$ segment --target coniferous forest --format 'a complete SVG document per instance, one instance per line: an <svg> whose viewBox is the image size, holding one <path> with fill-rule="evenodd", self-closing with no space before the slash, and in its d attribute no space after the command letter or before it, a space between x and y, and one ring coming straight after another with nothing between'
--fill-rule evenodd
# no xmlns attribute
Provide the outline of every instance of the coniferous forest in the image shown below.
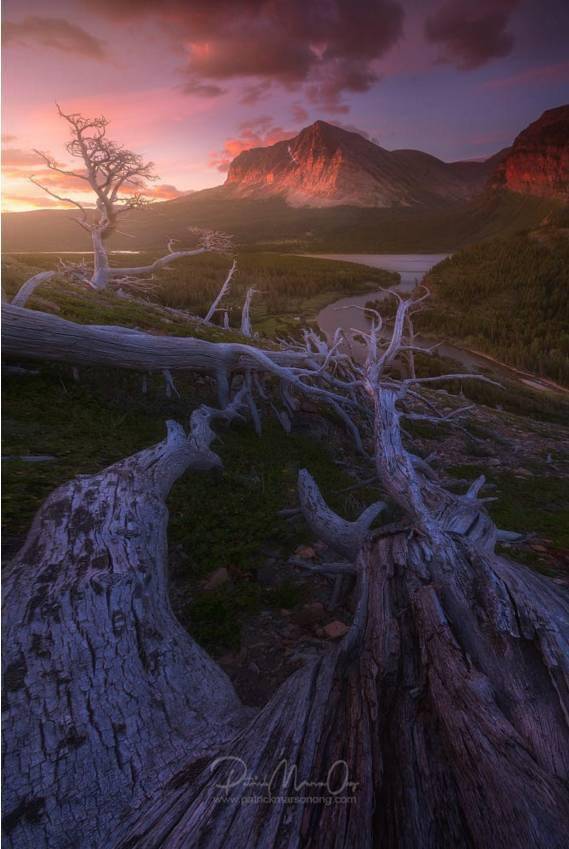
<svg viewBox="0 0 569 849"><path fill-rule="evenodd" d="M504 362L566 384L569 380L569 241L564 234L540 238L539 230L481 243L462 250L437 266L426 279L435 296L432 309L422 315L419 328L460 341L462 345L485 352Z"/></svg>

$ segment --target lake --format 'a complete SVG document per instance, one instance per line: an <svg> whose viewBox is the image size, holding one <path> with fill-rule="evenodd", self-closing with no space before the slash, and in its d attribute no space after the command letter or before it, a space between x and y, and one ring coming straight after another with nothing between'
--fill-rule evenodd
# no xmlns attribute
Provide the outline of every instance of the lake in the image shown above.
<svg viewBox="0 0 569 849"><path fill-rule="evenodd" d="M407 293L413 290L427 272L437 264L449 256L451 254L317 254L305 254L305 256L311 256L323 259L351 262L396 272L400 274L401 280L399 284L393 288L401 292ZM365 300L369 300L369 294Z"/></svg>

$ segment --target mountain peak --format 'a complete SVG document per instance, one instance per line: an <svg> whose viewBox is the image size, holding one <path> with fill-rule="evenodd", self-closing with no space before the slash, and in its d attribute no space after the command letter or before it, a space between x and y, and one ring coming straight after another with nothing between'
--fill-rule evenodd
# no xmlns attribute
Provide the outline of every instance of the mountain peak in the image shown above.
<svg viewBox="0 0 569 849"><path fill-rule="evenodd" d="M277 195L285 198L290 205L319 207L341 205L368 207L385 207L423 205L437 205L466 199L481 190L489 175L483 162L462 171L420 151L387 151L358 133L320 120L303 129L293 138L265 148L255 148L242 152L231 162L225 186L234 196L257 198Z"/></svg>

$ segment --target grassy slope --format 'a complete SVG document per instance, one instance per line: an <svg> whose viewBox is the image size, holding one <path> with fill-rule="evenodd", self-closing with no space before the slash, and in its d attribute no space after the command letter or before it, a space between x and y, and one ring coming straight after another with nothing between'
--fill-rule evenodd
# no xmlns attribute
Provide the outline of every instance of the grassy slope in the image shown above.
<svg viewBox="0 0 569 849"><path fill-rule="evenodd" d="M267 549L288 553L311 536L304 526L292 526L276 515L279 509L295 504L295 481L298 468L305 465L313 472L332 506L349 517L371 501L372 494L363 490L343 496L338 492L352 481L334 461L343 454L339 440L300 434L288 436L269 417L260 439L246 423L225 431L217 445L226 465L220 477L189 475L178 482L171 495L171 556L178 596L177 612L206 647L219 651L238 644L240 623L260 607L289 607L300 601L298 586L265 589L254 580L255 569L263 564ZM167 417L185 421L193 408L202 401L211 402L209 385L190 378L176 378L182 399L167 400L160 376L151 379L148 395L142 395L139 375L82 369L80 384L73 380L70 367L46 365L38 375L4 380L4 455L49 454L56 459L38 464L14 460L3 463L5 542L12 551L22 539L37 508L54 487L77 474L93 472L162 438ZM143 305L54 283L37 292L36 305L80 322L110 322L146 328L160 333L199 334L218 339L236 337L165 315L152 305ZM274 298L292 297L301 313L313 298L328 297L335 280L342 280L341 286L363 286L374 271L349 265L342 277L342 266L310 258L242 257L243 288L250 284L271 289ZM228 263L222 257L187 261L182 272L166 275L159 297L172 303L196 307L216 290ZM512 479L512 491L507 490L503 510L521 510L539 527L546 527L551 504L536 505L530 481L523 493L518 481ZM210 593L200 591L202 575L221 565L229 569L233 584ZM9 260L5 283L10 294L32 269L21 260ZM549 536L560 546L563 540L556 517L553 525L547 525ZM39 269L54 260L43 255L30 264ZM517 527L514 517L504 516L503 526ZM308 279L319 281L312 292L307 290ZM503 398L479 398L492 406ZM261 303L255 320L262 321ZM562 481L542 485L561 486ZM199 285L208 293L204 300ZM238 303L243 291L235 292ZM560 414L553 410L552 421Z"/></svg>
<svg viewBox="0 0 569 849"><path fill-rule="evenodd" d="M398 278L396 274L353 264L302 257L260 253L240 255L231 291L224 304L231 309L231 325L239 327L241 309L247 288L251 286L258 290L252 304L252 319L255 330L269 337L293 331L312 318L321 307L350 293L364 292L395 283ZM82 287L61 282L51 281L39 288L28 305L49 311L56 311L64 317L78 322L119 324L181 335L191 334L207 338L221 338L218 331L199 326L160 312L149 305L142 305L119 298L113 292L103 293L96 298ZM145 296L156 304L186 310L195 315L204 315L220 288L230 263L229 257L217 255L203 255L180 260L157 275L155 290ZM39 270L57 266L57 256L31 254L26 256L6 257L3 270L4 289L9 298L27 277ZM133 256L115 255L112 264L122 265L133 262ZM136 256L134 263L147 263L159 254L142 254Z"/></svg>
<svg viewBox="0 0 569 849"><path fill-rule="evenodd" d="M558 231L549 232L545 229L494 240L467 248L444 261L434 268L427 279L434 292L433 308L421 317L419 328L453 340L462 346L486 352L507 363L568 384L569 378L569 239Z"/></svg>
<svg viewBox="0 0 569 849"><path fill-rule="evenodd" d="M263 550L267 546L290 553L307 533L305 527L292 527L277 515L279 509L295 505L296 478L299 467L309 466L337 509L353 512L352 503L333 494L351 481L335 464L324 443L300 434L289 436L268 417L262 437L257 437L247 423L222 432L222 439L215 445L226 465L220 476L194 474L186 476L175 485L169 500L171 524L169 537L178 574L176 584L187 599L187 615L197 636L212 648L237 642L241 617L263 606L286 607L287 599L251 585L252 569L263 563ZM164 438L166 418L184 421L201 401L213 402L207 387L197 385L190 379L176 379L183 399L167 400L160 377L152 378L148 394L143 396L138 375L95 369L81 370L81 383L75 383L68 367L45 365L37 376L5 378L3 388L4 418L3 456L50 455L56 459L46 462L4 461L3 466L3 517L4 543L11 552L21 543L35 512L52 489L78 474L95 472ZM229 568L236 588L231 594L231 610L225 589L209 595L193 608L192 599L202 576L220 566Z"/></svg>
<svg viewBox="0 0 569 849"><path fill-rule="evenodd" d="M134 238L116 234L109 244L115 249L160 249L172 236L186 244L189 226L207 227L232 233L239 244L255 250L365 252L444 252L492 236L534 226L556 206L552 202L510 193L487 194L469 203L448 207L375 209L351 207L337 207L321 209L288 207L282 199L252 200L231 200L219 189L211 189L191 196L156 204L133 215L125 228ZM70 220L67 212L55 210L3 215L4 250L24 251L35 250L88 250L88 237Z"/></svg>
<svg viewBox="0 0 569 849"><path fill-rule="evenodd" d="M261 439L246 425L231 427L217 445L226 467L219 477L191 475L178 482L170 497L172 561L175 565L177 590L181 600L178 613L204 645L214 650L238 644L240 621L262 607L288 607L300 600L298 587L285 585L273 590L263 589L253 579L252 569L262 564L266 546L289 553L309 532L301 526L292 527L276 515L279 509L295 503L297 469L306 466L313 471L331 502L348 515L361 505L354 499L333 495L352 481L336 466L324 442L304 435L287 435L268 415ZM56 459L45 462L10 460L3 463L3 538L10 552L20 544L35 512L49 492L78 473L92 473L163 438L166 418L186 421L190 412L202 401L212 402L210 387L191 378L175 378L183 399L167 400L161 376L151 378L148 395L142 394L139 375L83 368L77 385L68 366L43 365L38 375L4 379L4 456L50 455ZM29 305L81 323L110 323L145 329L161 334L198 336L212 340L241 339L238 333L207 327L160 310L160 303L203 313L218 290L228 267L227 257L205 256L181 261L172 272L161 273L153 297L158 304L139 304L108 293L98 294L55 280L38 289ZM310 316L319 305L347 293L394 282L396 277L386 272L306 258L256 255L242 257L231 300L237 306L233 317L237 323L245 289L251 285L265 292L254 301L253 320L257 330L284 332L299 326L296 315ZM54 266L57 258L40 255L6 259L3 288L9 298L33 272ZM230 569L233 585L209 593L200 592L200 577L221 565ZM269 305L284 312L271 316Z"/></svg>

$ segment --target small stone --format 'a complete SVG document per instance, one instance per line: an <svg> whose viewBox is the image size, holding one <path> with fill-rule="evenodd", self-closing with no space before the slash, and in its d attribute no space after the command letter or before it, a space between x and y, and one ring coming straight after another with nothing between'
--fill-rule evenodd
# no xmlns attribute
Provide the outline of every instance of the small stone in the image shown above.
<svg viewBox="0 0 569 849"><path fill-rule="evenodd" d="M313 603L305 604L301 609L294 612L293 617L295 622L300 625L303 626L313 625L321 622L325 616L324 606L319 602L315 602Z"/></svg>
<svg viewBox="0 0 569 849"><path fill-rule="evenodd" d="M316 552L313 546L305 546L299 545L295 551L296 556L302 559L314 559L316 556Z"/></svg>
<svg viewBox="0 0 569 849"><path fill-rule="evenodd" d="M346 624L338 620L335 620L323 627L323 631L326 637L330 639L338 639L344 636L348 632L349 628Z"/></svg>
<svg viewBox="0 0 569 849"><path fill-rule="evenodd" d="M204 590L209 591L213 590L228 582L230 578L228 570L224 567L220 567L208 575L204 584Z"/></svg>
<svg viewBox="0 0 569 849"><path fill-rule="evenodd" d="M248 666L249 671L256 675L260 675L260 669L258 665L254 662L251 662Z"/></svg>
<svg viewBox="0 0 569 849"><path fill-rule="evenodd" d="M533 543L532 545L531 543L531 547L535 552L542 553L547 553L547 547L541 544Z"/></svg>

